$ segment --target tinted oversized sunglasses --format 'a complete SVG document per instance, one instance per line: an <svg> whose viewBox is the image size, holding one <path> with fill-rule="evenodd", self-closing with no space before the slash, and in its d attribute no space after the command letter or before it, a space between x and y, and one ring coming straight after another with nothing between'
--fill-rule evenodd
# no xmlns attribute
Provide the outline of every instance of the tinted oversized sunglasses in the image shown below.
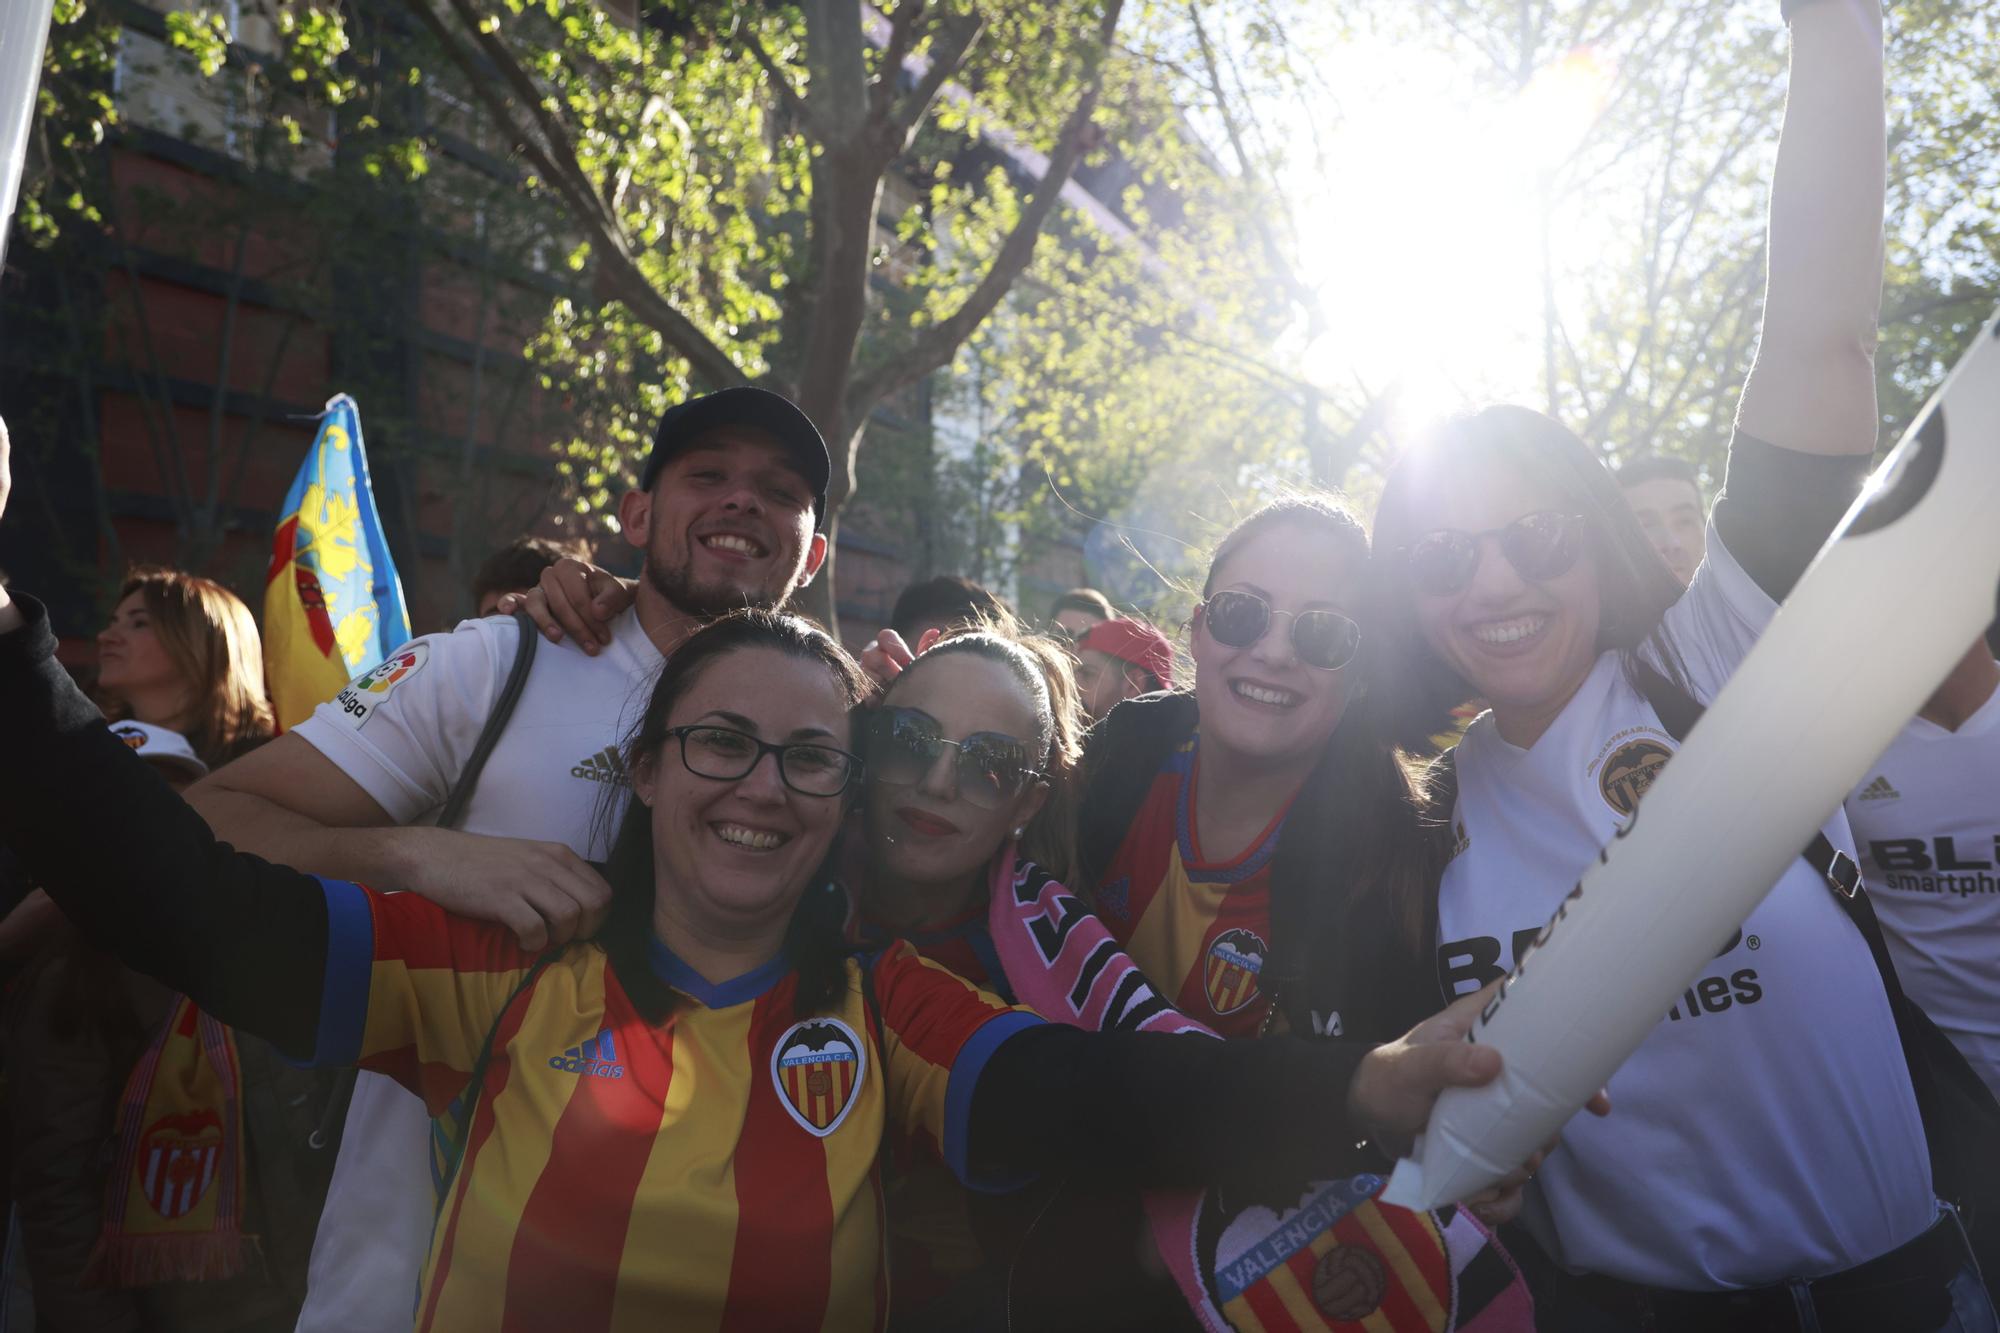
<svg viewBox="0 0 2000 1333"><path fill-rule="evenodd" d="M1017 797L1028 784L1044 775L1030 763L1027 747L1016 738L999 733L978 732L958 742L943 737L934 718L920 710L885 706L873 714L868 725L867 764L872 780L900 786L919 785L947 750L956 751L955 774L957 791L975 806L991 810Z"/></svg>
<svg viewBox="0 0 2000 1333"><path fill-rule="evenodd" d="M1525 581L1538 583L1559 577L1573 567L1583 548L1584 520L1581 515L1541 510L1524 516L1503 527L1476 533L1444 528L1423 535L1401 550L1414 586L1428 596L1449 596L1463 591L1473 581L1481 560L1484 541L1493 539L1512 568Z"/></svg>
<svg viewBox="0 0 2000 1333"><path fill-rule="evenodd" d="M1261 641L1271 630L1274 617L1283 616L1291 620L1290 641L1297 658L1308 666L1327 671L1338 670L1353 661L1361 641L1361 630L1354 620L1333 610L1312 610L1295 613L1275 610L1264 597L1245 591L1228 590L1212 593L1197 607L1196 616L1214 641L1231 648L1248 648Z"/></svg>

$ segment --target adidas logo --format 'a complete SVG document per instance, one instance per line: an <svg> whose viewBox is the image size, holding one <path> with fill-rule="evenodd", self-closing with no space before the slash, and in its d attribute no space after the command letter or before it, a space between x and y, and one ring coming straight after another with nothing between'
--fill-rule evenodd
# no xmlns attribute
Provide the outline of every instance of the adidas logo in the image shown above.
<svg viewBox="0 0 2000 1333"><path fill-rule="evenodd" d="M550 1056L548 1066L562 1072L616 1079L624 1077L623 1065L617 1063L613 1032L606 1029L595 1038L568 1049L561 1056Z"/></svg>
<svg viewBox="0 0 2000 1333"><path fill-rule="evenodd" d="M1899 799L1901 794L1890 783L1885 775L1879 775L1859 793L1859 800Z"/></svg>
<svg viewBox="0 0 2000 1333"><path fill-rule="evenodd" d="M615 747L607 746L603 750L580 761L570 769L571 776L597 782L615 785L629 785L629 777L621 756Z"/></svg>

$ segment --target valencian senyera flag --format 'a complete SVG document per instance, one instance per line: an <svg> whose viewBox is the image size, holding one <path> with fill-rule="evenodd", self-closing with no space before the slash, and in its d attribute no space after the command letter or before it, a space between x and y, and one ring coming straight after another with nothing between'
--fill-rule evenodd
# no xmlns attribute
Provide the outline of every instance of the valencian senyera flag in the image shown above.
<svg viewBox="0 0 2000 1333"><path fill-rule="evenodd" d="M411 636L399 575L387 544L371 489L357 405L344 393L327 402L315 439L281 507L267 578L263 634L268 689L281 730L293 727L355 676L377 664Z"/></svg>

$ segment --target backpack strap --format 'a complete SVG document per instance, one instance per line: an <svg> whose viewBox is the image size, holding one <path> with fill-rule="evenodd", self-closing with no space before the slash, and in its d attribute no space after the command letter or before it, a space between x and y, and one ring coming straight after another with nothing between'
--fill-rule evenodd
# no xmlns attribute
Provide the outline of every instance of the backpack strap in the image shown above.
<svg viewBox="0 0 2000 1333"><path fill-rule="evenodd" d="M521 631L508 675L483 726L465 766L440 810L437 827L454 828L462 821L479 777L520 699L535 655L539 632L524 610L513 615ZM318 1152L334 1145L339 1137L351 1103L357 1072L352 1067L341 1070L316 1129L309 1135L308 1146ZM435 1138L439 1121L433 1121Z"/></svg>
<svg viewBox="0 0 2000 1333"><path fill-rule="evenodd" d="M483 769L506 727L524 689L537 649L539 632L525 611L518 611L513 614L519 628L519 638L509 673L464 767L449 794L437 821L438 827L455 828L461 822Z"/></svg>
<svg viewBox="0 0 2000 1333"><path fill-rule="evenodd" d="M489 1067L498 1029L510 1011L546 968L563 950L559 947L546 951L538 957L509 994L485 1035L465 1087L441 1115L433 1118L431 1128L431 1162L436 1200L434 1218L441 1217L449 1191L463 1160L473 1114Z"/></svg>
<svg viewBox="0 0 2000 1333"><path fill-rule="evenodd" d="M1835 847L1821 828L1801 853L1801 858L1818 873L1836 903L1866 941L1890 1007L1923 1123L1935 1134L1941 1124L1939 1094L1928 1063L1918 1055L1924 1047L1916 1030L1920 1013L1904 993L1877 916L1863 884L1859 867L1853 859ZM1640 662L1635 683L1676 744L1683 742L1705 710L1703 706L1651 664Z"/></svg>

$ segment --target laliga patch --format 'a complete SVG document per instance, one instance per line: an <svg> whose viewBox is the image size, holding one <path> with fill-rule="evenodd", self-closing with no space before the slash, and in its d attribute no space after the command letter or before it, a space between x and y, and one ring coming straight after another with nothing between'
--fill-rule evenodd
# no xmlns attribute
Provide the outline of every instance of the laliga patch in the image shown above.
<svg viewBox="0 0 2000 1333"><path fill-rule="evenodd" d="M820 1017L793 1024L774 1044L771 1065L772 1080L781 1101L800 1127L823 1139L840 1126L856 1100L865 1070L865 1047L852 1028L838 1019Z"/></svg>
<svg viewBox="0 0 2000 1333"><path fill-rule="evenodd" d="M1314 1184L1292 1206L1276 1209L1256 1203L1231 1212L1211 1193L1204 1201L1197 1225L1196 1250L1215 1305L1235 1328L1303 1333L1442 1333L1451 1326L1454 1301L1453 1265L1434 1214L1383 1206L1375 1199L1385 1183L1378 1176L1364 1175Z"/></svg>
<svg viewBox="0 0 2000 1333"><path fill-rule="evenodd" d="M357 728L366 722L373 712L399 684L411 677L426 664L429 654L428 644L418 641L403 646L370 671L355 679L335 696L333 703L343 718Z"/></svg>
<svg viewBox="0 0 2000 1333"><path fill-rule="evenodd" d="M1629 819L1674 752L1673 748L1644 729L1634 728L1614 736L1601 750L1591 766L1597 770L1598 788L1602 797L1617 814Z"/></svg>
<svg viewBox="0 0 2000 1333"><path fill-rule="evenodd" d="M120 738L127 747L136 750L144 748L148 739L145 732L129 725L113 725L110 729L111 733Z"/></svg>
<svg viewBox="0 0 2000 1333"><path fill-rule="evenodd" d="M1213 1011L1219 1015L1227 1015L1243 1008L1259 995L1258 976L1267 953L1265 942L1251 931L1239 928L1223 932L1211 945L1204 963L1204 990Z"/></svg>

